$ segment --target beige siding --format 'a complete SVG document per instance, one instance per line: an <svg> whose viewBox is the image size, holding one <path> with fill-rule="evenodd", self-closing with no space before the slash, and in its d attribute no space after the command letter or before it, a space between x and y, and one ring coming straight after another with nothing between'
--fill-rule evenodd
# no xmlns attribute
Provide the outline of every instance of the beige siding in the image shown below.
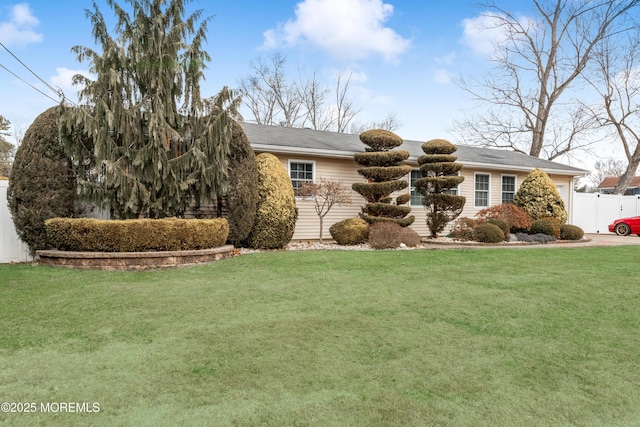
<svg viewBox="0 0 640 427"><path fill-rule="evenodd" d="M466 178L459 186L459 194L466 197L466 204L461 216L474 217L478 211L484 207L474 207L475 195L475 173L484 173L490 175L490 187L489 194L490 206L501 204L502 200L501 177L505 175L516 176L516 192L528 173L508 170L498 171L486 169L476 169L465 167L460 174ZM289 161L315 162L314 179L325 178L341 182L350 189L354 182L363 182L363 178L355 172L359 166L355 161L348 159L325 158L300 155L287 155L275 154L289 172ZM293 240L317 240L319 236L319 218L315 211L314 201L297 198L296 202L299 211L299 215ZM359 214L364 203L364 199L357 193L351 190L352 204L346 205L334 206L324 219L323 230L323 239L331 239L329 227L335 223L347 218L355 217ZM411 227L422 236L429 236L429 231L426 225L424 206L412 206L412 214L417 218ZM573 192L573 180L571 176L551 175L556 185L566 186L566 196L570 198ZM566 200L567 209L570 216L572 200Z"/></svg>

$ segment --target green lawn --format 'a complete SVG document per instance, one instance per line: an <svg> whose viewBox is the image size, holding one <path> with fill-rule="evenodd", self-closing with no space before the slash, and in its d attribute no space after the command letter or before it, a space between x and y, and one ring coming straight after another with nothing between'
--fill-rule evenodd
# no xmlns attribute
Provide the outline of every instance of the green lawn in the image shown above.
<svg viewBox="0 0 640 427"><path fill-rule="evenodd" d="M107 272L77 271L30 265L0 265L0 401L36 403L37 413L0 413L0 425L254 426L640 426L640 290L638 246L604 248L536 248L471 250L268 252L247 255L204 266L152 272ZM98 413L42 413L41 403L99 403Z"/></svg>

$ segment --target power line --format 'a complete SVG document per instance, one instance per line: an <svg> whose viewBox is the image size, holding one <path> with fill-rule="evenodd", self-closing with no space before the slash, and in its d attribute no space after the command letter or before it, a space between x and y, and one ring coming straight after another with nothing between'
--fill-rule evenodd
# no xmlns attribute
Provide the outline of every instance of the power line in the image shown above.
<svg viewBox="0 0 640 427"><path fill-rule="evenodd" d="M60 101L53 98L39 89L34 86L30 83L23 79L19 76L10 70L6 67L4 65L0 64L0 68L1 67L14 76L35 90L56 103L59 103Z"/></svg>
<svg viewBox="0 0 640 427"><path fill-rule="evenodd" d="M0 41L0 45L14 58L32 74L46 86L57 95L64 100L64 94L61 89L55 89L48 83L38 75L22 61L11 51L2 43Z"/></svg>

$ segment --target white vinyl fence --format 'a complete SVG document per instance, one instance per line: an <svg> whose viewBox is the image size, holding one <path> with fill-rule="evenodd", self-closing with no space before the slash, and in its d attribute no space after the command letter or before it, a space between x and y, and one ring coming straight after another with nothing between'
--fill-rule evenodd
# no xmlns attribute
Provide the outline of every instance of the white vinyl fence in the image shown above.
<svg viewBox="0 0 640 427"><path fill-rule="evenodd" d="M640 215L640 196L635 195L631 196L613 195L609 195L593 193L574 193L572 214L571 224L581 227L587 233L609 233L607 226L612 223L615 219Z"/></svg>
<svg viewBox="0 0 640 427"><path fill-rule="evenodd" d="M18 238L15 229L7 201L7 196L8 180L0 180L0 263L21 262L26 262L32 260L28 250L28 246Z"/></svg>

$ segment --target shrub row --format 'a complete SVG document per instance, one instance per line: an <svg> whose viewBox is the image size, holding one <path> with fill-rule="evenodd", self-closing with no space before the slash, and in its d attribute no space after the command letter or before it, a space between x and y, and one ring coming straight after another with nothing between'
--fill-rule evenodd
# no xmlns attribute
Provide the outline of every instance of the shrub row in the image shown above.
<svg viewBox="0 0 640 427"><path fill-rule="evenodd" d="M47 237L50 246L59 250L74 251L119 252L166 251L207 249L224 245L228 238L229 228L227 220L222 218L208 219L179 219L175 218L157 219L101 220L86 218L52 218L45 222Z"/></svg>

